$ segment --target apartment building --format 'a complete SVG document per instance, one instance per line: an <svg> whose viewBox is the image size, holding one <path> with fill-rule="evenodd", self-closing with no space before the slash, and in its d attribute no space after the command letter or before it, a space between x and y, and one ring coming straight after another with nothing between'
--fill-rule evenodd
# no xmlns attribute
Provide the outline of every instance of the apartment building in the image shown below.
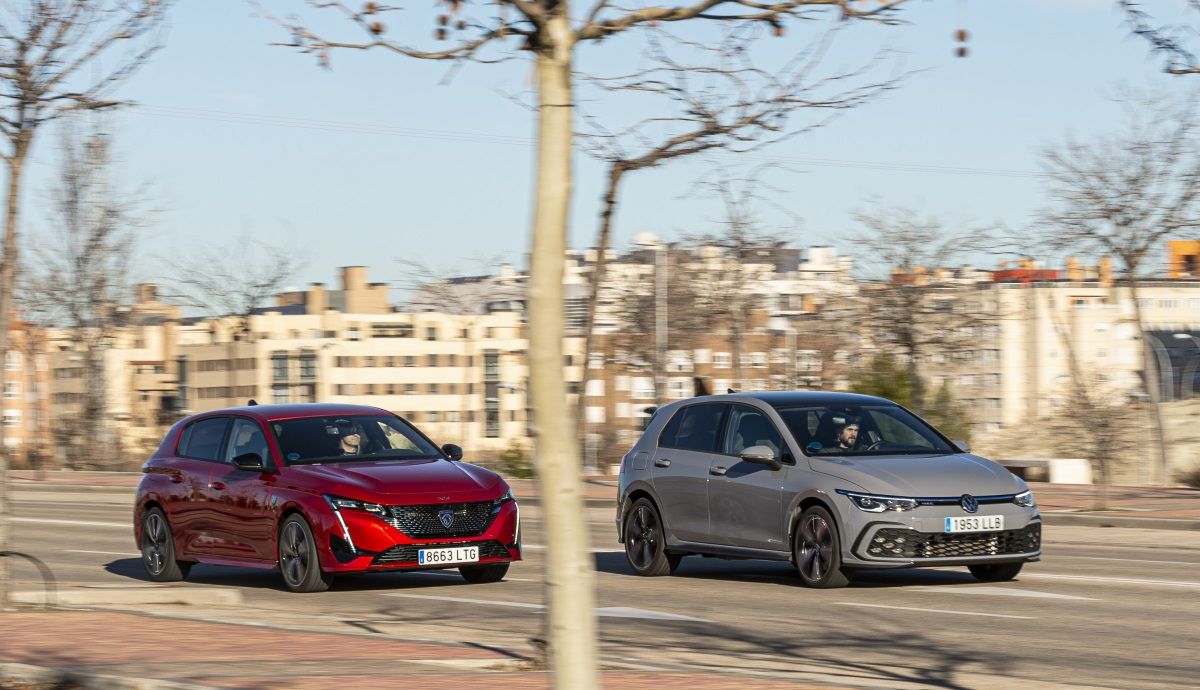
<svg viewBox="0 0 1200 690"><path fill-rule="evenodd" d="M13 467L36 467L46 460L45 439L49 438L49 425L52 412L47 394L50 372L44 352L45 331L18 319L10 321L8 348L2 360L5 371L4 387L0 401L4 429L3 442Z"/></svg>

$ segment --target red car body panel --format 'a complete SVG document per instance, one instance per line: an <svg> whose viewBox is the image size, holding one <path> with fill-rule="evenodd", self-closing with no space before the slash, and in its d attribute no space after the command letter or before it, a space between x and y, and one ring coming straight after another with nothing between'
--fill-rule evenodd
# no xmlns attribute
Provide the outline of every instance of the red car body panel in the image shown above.
<svg viewBox="0 0 1200 690"><path fill-rule="evenodd" d="M380 555L398 546L457 545L495 542L487 555L481 547L479 564L520 561L519 508L514 500L497 504L483 533L462 537L412 538L371 512L351 509L334 510L325 497L329 495L386 506L427 506L498 501L510 491L506 482L490 470L444 457L412 459L385 459L288 465L268 424L285 419L333 416L396 416L379 408L346 405L306 404L249 406L199 414L180 421L168 431L158 449L144 465L134 512L135 538L140 545L142 517L151 505L161 508L167 516L179 560L246 567L276 567L278 563L278 536L280 524L290 513L302 513L314 533L322 569L328 572L419 569L416 558L376 562ZM177 452L186 427L213 418L246 419L258 424L268 443L272 472L243 471L226 462L182 457ZM455 565L431 566L436 568L459 567ZM354 549L348 549L347 532Z"/></svg>

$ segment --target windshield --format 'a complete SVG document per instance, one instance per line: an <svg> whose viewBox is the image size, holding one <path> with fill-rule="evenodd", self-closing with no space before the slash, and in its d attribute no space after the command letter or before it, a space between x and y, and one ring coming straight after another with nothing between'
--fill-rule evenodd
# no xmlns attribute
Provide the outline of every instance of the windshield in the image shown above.
<svg viewBox="0 0 1200 690"><path fill-rule="evenodd" d="M441 453L406 422L394 416L330 416L276 421L270 424L277 440L283 456L290 464L340 461L440 457Z"/></svg>
<svg viewBox="0 0 1200 690"><path fill-rule="evenodd" d="M795 438L808 455L833 456L945 454L955 452L945 440L924 422L897 405L864 405L813 406L779 409L778 412Z"/></svg>

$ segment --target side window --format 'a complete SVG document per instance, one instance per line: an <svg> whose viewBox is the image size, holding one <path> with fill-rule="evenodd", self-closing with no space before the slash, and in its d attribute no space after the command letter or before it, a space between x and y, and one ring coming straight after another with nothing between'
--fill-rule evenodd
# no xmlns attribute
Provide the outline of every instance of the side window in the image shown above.
<svg viewBox="0 0 1200 690"><path fill-rule="evenodd" d="M233 458L249 453L256 453L265 461L270 462L268 444L259 424L254 421L246 419L236 419L227 447L224 459L225 463L231 463Z"/></svg>
<svg viewBox="0 0 1200 690"><path fill-rule="evenodd" d="M687 408L685 408L677 411L665 427L660 437L659 442L659 447L674 447L677 433Z"/></svg>
<svg viewBox="0 0 1200 690"><path fill-rule="evenodd" d="M674 444L675 448L705 452L717 452L719 434L727 405L719 404L702 404L688 407L683 412L683 418L677 431Z"/></svg>
<svg viewBox="0 0 1200 690"><path fill-rule="evenodd" d="M763 414L754 408L737 405L732 408L729 427L724 444L725 454L739 456L747 448L754 446L767 446L773 450L777 458L781 456L783 445L782 438L772 422Z"/></svg>
<svg viewBox="0 0 1200 690"><path fill-rule="evenodd" d="M184 456L186 449L194 428L196 424L191 424L186 427L180 436L180 439L176 448L175 449L173 454L177 456Z"/></svg>
<svg viewBox="0 0 1200 690"><path fill-rule="evenodd" d="M226 429L229 425L229 418L220 417L199 421L193 425L182 454L186 457L205 460L217 460L220 456Z"/></svg>

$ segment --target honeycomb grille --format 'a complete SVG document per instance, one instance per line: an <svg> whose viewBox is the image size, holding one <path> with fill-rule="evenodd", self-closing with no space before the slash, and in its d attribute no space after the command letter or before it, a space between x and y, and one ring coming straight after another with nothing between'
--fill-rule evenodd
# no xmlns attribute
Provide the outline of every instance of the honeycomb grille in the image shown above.
<svg viewBox="0 0 1200 690"><path fill-rule="evenodd" d="M402 545L396 546L378 555L372 564L377 565L407 563L416 563L418 559L417 549L460 547L467 546L478 546L480 550L479 556L480 560L492 558L510 558L511 554L499 541L484 541L480 542L437 543L414 545Z"/></svg>
<svg viewBox="0 0 1200 690"><path fill-rule="evenodd" d="M876 557L915 559L934 559L964 557L1021 554L1037 551L1040 547L1040 523L1034 523L1022 529L991 532L953 534L934 534L918 532L914 530L885 528L878 531L865 546L866 554Z"/></svg>
<svg viewBox="0 0 1200 690"><path fill-rule="evenodd" d="M425 538L479 536L488 527L494 516L494 503L490 501L484 502L429 505L387 506L389 516L385 519L390 525L410 537ZM447 528L441 519L441 515L445 512L451 513L453 519Z"/></svg>

